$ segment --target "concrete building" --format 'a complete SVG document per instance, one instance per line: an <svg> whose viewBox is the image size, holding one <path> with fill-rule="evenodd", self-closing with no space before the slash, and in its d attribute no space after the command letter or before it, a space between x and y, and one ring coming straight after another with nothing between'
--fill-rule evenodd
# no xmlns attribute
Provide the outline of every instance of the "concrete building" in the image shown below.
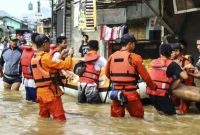
<svg viewBox="0 0 200 135"><path fill-rule="evenodd" d="M194 54L194 57L197 58L197 53L195 43L196 38L200 36L198 29L199 25L198 20L200 11L191 10L189 9L184 12L174 11L175 7L179 4L178 8L185 8L189 7L179 0L118 0L97 0L96 4L97 10L96 12L97 16L97 26L95 31L91 32L84 32L89 35L90 39L96 39L100 41L100 54L106 57L116 49L117 49L117 45L115 41L109 40L103 40L100 38L101 32L101 25L105 25L111 28L116 27L123 25L127 26L129 32L134 34L138 41L136 47L136 51L141 54L145 58L153 58L158 57L158 48L160 44L162 39L161 37L167 34L171 34L178 39L182 39L186 41L188 45L187 52ZM76 3L87 1L85 0L78 1L78 0L71 1L63 0L58 0L55 5L53 17L54 16L54 31L55 36L64 35L68 36L68 41L71 46L73 46L77 51L80 46L82 37L81 32L75 24L77 16ZM199 4L195 4L196 0L191 0L194 6ZM189 5L193 5L190 2ZM78 53L75 55L78 56Z"/></svg>

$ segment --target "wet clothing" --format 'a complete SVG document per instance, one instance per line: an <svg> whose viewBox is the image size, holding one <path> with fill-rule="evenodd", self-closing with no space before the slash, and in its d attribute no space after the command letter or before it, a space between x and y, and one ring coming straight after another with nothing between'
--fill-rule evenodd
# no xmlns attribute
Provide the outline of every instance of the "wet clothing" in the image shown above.
<svg viewBox="0 0 200 135"><path fill-rule="evenodd" d="M99 95L98 88L98 77L95 81L90 78L91 74L87 74L89 75L85 75L85 77L80 77L80 83L78 85L78 102L83 103L85 102L90 103L100 103L102 102ZM101 69L106 66L107 61L102 57L98 57L98 59L92 62L89 63L93 64L91 66L95 69L92 69L100 73ZM88 56L91 55L97 55L97 52L95 51L89 51L88 54L86 54L83 60ZM87 70L91 70L89 69L86 67ZM87 73L86 71L83 75ZM95 77L96 79L96 75L94 75Z"/></svg>
<svg viewBox="0 0 200 135"><path fill-rule="evenodd" d="M85 55L85 53L86 55L89 50L89 46L87 45L81 45L79 49L79 53L81 53L81 57L84 57Z"/></svg>
<svg viewBox="0 0 200 135"><path fill-rule="evenodd" d="M113 101L111 105L111 116L114 117L124 117L125 115L125 108L126 108L130 115L130 116L139 118L143 118L144 116L144 110L142 104L140 100L130 101L126 103L126 104L122 106L118 101L114 100Z"/></svg>
<svg viewBox="0 0 200 135"><path fill-rule="evenodd" d="M150 93L150 98L152 102L154 107L159 111L161 111L169 115L171 115L176 114L175 107L173 103L170 95L169 94L171 90L169 88L168 91L165 95L161 96L151 95ZM167 77L169 78L176 79L180 77L180 73L183 71L179 65L175 62L171 62L167 67L166 72ZM158 79L157 81L159 81ZM160 81L162 81L161 79Z"/></svg>
<svg viewBox="0 0 200 135"><path fill-rule="evenodd" d="M168 115L172 115L176 114L176 111L173 103L169 95L161 96L163 97L159 96L154 96L150 95L150 100L151 98L152 103L157 110L160 111L161 111L167 114Z"/></svg>
<svg viewBox="0 0 200 135"><path fill-rule="evenodd" d="M21 82L21 72L22 74L20 60L21 60L22 50L18 47L13 48L9 47L9 48L3 50L1 55L0 62L0 63L3 68L3 76L4 74L3 81L4 81L10 84L12 84L16 82Z"/></svg>
<svg viewBox="0 0 200 135"><path fill-rule="evenodd" d="M20 83L22 82L22 77L20 76L15 76L9 77L11 76L4 75L3 77L3 81L9 84Z"/></svg>
<svg viewBox="0 0 200 135"><path fill-rule="evenodd" d="M100 98L97 86L97 84L95 83L91 84L81 83L78 85L78 102L81 103L85 103L85 102L93 104L94 103L98 103L96 104L101 103L102 103L101 98Z"/></svg>
<svg viewBox="0 0 200 135"><path fill-rule="evenodd" d="M125 80L128 80L126 76L123 75L128 71L126 71L120 70L124 72L122 73L114 73L118 76L122 78L114 81L114 89L121 90L127 99L127 100L126 104L122 105L120 105L120 102L116 100L114 100L112 101L111 110L111 116L114 117L124 117L125 112L125 108L128 110L129 114L133 117L143 118L144 114L144 110L142 104L140 100L140 96L139 95L136 91L137 82L135 83L131 83L123 82L123 78L124 76ZM110 79L112 74L115 74L111 72L112 70L112 63L117 62L121 62L125 60L125 59L118 58L118 56L122 56L123 58L124 53L129 54L130 54L127 61L129 61L125 64L120 66L129 66L131 65L133 69L136 73L142 77L142 78L147 84L150 88L155 89L156 86L153 83L147 71L143 65L142 62L143 61L140 55L133 53L129 53L128 51L124 50L119 50L121 51L116 52L109 57L108 62L106 66L105 72L106 76ZM126 75L128 76L132 76L135 81L137 80L136 76L134 75Z"/></svg>
<svg viewBox="0 0 200 135"><path fill-rule="evenodd" d="M63 109L63 104L62 106L61 98L62 92L58 85L53 83L55 81L51 81L50 85L37 88L37 101L39 102L40 106L40 115L44 117L46 117L51 114L55 119L59 119L61 120L65 119L65 113ZM35 57L37 58L41 56L40 61L42 68L49 73L54 73L59 70L62 69L70 69L72 66L72 59L69 57L67 57L64 61L56 62L52 60L52 56L49 54L42 51L41 51L37 53ZM44 73L40 72L42 73L36 73L41 75ZM33 71L33 77L34 75L34 69ZM32 63L34 60L35 59L32 59ZM37 83L36 80L35 82ZM37 87L37 84L36 85Z"/></svg>
<svg viewBox="0 0 200 135"><path fill-rule="evenodd" d="M62 105L63 104L62 101L61 97L56 97L52 102L44 103L40 103L39 106L40 110L39 115L42 117L46 118L50 117L51 114L53 118L59 120L66 120L65 113L64 109Z"/></svg>
<svg viewBox="0 0 200 135"><path fill-rule="evenodd" d="M25 87L26 93L26 100L36 102L36 95L37 91L35 83L36 82L32 79L23 78L22 80L24 81L22 81Z"/></svg>
<svg viewBox="0 0 200 135"><path fill-rule="evenodd" d="M26 100L36 102L36 91L37 91L35 83L33 78L31 66L31 60L35 53L35 50L30 46L28 46L22 45L21 48L23 50L21 58L21 62L23 77L23 83L25 87L26 93Z"/></svg>

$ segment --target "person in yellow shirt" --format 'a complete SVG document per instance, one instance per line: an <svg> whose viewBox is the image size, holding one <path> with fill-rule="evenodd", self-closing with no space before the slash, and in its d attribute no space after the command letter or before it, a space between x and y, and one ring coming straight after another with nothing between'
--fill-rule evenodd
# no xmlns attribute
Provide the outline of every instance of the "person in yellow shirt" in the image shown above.
<svg viewBox="0 0 200 135"><path fill-rule="evenodd" d="M31 63L33 75L33 77L35 81L37 89L37 100L39 103L40 110L39 115L42 117L50 117L51 114L54 119L62 120L66 120L65 113L62 103L62 99L61 98L62 92L59 86L61 79L59 75L59 70L64 69L66 70L72 68L71 50L69 53L68 57L65 60L58 62L53 61L51 55L48 53L50 48L49 43L49 38L44 35L37 35L35 39L37 50L37 51L36 55L32 58Z"/></svg>

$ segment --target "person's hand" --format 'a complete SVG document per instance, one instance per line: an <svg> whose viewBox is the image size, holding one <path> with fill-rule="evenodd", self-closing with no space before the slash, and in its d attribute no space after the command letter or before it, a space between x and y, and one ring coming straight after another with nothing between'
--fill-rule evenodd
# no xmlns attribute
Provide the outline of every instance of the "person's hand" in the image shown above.
<svg viewBox="0 0 200 135"><path fill-rule="evenodd" d="M68 55L72 57L73 57L74 51L73 47L69 49Z"/></svg>
<svg viewBox="0 0 200 135"><path fill-rule="evenodd" d="M60 54L61 59L63 59L67 57L68 55L69 50L65 49L61 51L61 56Z"/></svg>

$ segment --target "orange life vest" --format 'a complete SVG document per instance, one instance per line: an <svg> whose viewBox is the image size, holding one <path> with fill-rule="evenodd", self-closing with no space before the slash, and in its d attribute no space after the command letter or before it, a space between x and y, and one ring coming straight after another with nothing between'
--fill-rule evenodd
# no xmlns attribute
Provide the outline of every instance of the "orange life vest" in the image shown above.
<svg viewBox="0 0 200 135"><path fill-rule="evenodd" d="M21 58L22 71L24 78L31 79L33 79L31 68L31 60L34 55L35 51L31 46L26 46L24 45L20 48L23 48L23 50Z"/></svg>
<svg viewBox="0 0 200 135"><path fill-rule="evenodd" d="M137 79L138 75L135 67L132 65L131 64L132 59L131 58L131 53L130 53L127 51L117 51L111 56L110 67L110 79L113 83L114 81L115 90L131 90L136 90L138 88L137 85Z"/></svg>
<svg viewBox="0 0 200 135"><path fill-rule="evenodd" d="M49 86L54 83L57 83L57 81L60 81L58 77L59 77L59 73L58 73L56 69L55 72L56 73L49 73L48 71L44 70L41 64L41 59L44 54L45 56L45 53L42 54L38 56L39 55L37 55L32 58L31 64L33 73L33 77L35 81L36 85L37 88L42 87Z"/></svg>
<svg viewBox="0 0 200 135"><path fill-rule="evenodd" d="M50 47L50 52L49 53L52 58L53 58L53 55L57 52L59 52L58 49L57 49L55 44L51 44ZM66 78L61 71L58 70L57 72L59 72L59 75L61 79L62 83L62 85L65 85L67 83L67 79Z"/></svg>
<svg viewBox="0 0 200 135"><path fill-rule="evenodd" d="M149 90L151 89L147 88L147 94L159 96L165 96L166 94L170 89L171 83L173 79L168 77L167 76L166 71L168 66L171 64L172 60L167 59L163 59L159 58L154 60L151 62L151 67L153 68L149 70L149 73L152 80L157 86L157 90L156 91L154 90Z"/></svg>
<svg viewBox="0 0 200 135"><path fill-rule="evenodd" d="M186 85L193 86L195 85L194 81L194 77L190 75L188 75L188 79L184 80L184 84ZM187 58L183 57L182 57L179 59L180 63L179 63L182 68L186 66L186 61L188 60L189 61ZM186 72L190 73L194 73L194 70L187 69Z"/></svg>
<svg viewBox="0 0 200 135"><path fill-rule="evenodd" d="M84 58L85 66L86 64L85 70L83 74L80 78L80 80L79 78L80 82L91 83L89 84L93 83L97 83L98 84L99 79L100 71L97 71L95 68L95 62L99 59L99 55L98 55L94 53L89 53L85 55Z"/></svg>

